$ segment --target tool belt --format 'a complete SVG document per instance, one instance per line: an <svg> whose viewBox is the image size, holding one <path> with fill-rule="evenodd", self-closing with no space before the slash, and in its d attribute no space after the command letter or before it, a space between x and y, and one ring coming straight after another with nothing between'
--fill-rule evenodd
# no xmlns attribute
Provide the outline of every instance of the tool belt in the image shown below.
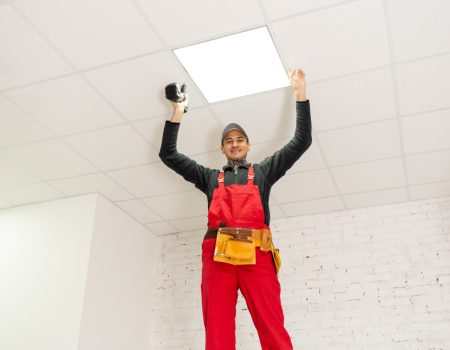
<svg viewBox="0 0 450 350"><path fill-rule="evenodd" d="M255 229L232 227L222 227L218 229L210 229L204 238L216 236L216 241L213 259L214 261L226 263L234 265L247 265L256 264L256 247L259 247L261 251L270 251L272 255L276 269L277 276L281 265L281 260L278 249L275 250L270 229Z"/></svg>

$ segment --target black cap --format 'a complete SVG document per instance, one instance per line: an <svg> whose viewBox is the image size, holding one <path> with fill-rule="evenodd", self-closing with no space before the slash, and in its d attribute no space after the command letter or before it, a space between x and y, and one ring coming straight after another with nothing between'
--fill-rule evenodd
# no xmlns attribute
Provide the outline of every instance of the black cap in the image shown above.
<svg viewBox="0 0 450 350"><path fill-rule="evenodd" d="M247 140L248 143L249 141L249 139L246 133L242 127L239 124L235 123L229 123L224 129L222 133L221 143L222 145L225 137L230 131L235 130L236 130L243 134Z"/></svg>

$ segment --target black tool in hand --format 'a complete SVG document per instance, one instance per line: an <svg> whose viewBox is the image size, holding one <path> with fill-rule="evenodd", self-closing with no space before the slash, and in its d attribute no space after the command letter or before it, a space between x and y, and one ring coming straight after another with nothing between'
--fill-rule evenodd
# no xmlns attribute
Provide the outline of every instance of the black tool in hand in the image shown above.
<svg viewBox="0 0 450 350"><path fill-rule="evenodd" d="M168 100L178 103L185 101L186 88L186 84L182 84L181 86L177 83L170 83L172 84L168 84L165 88L165 95ZM186 106L185 105L184 112L185 114L188 110L188 107Z"/></svg>

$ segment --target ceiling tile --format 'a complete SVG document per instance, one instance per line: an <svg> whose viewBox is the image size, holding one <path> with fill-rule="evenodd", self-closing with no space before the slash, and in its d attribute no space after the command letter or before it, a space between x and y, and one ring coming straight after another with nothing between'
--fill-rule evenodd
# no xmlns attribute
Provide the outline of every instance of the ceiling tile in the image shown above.
<svg viewBox="0 0 450 350"><path fill-rule="evenodd" d="M337 194L336 188L327 170L320 170L303 173L299 173L289 174L280 179L273 187L271 193L279 204L289 202L293 202L315 198L331 196Z"/></svg>
<svg viewBox="0 0 450 350"><path fill-rule="evenodd" d="M5 200L7 199L0 198L0 209L8 208L9 207L13 206L13 203L9 201Z"/></svg>
<svg viewBox="0 0 450 350"><path fill-rule="evenodd" d="M211 169L222 169L222 168L227 162L225 156L218 150L216 151L210 152L202 154L192 155L191 158L201 165L207 167Z"/></svg>
<svg viewBox="0 0 450 350"><path fill-rule="evenodd" d="M320 169L324 168L326 165L323 158L321 153L318 148L317 142L313 135L313 140L310 147L293 166L289 171L290 173L302 171L306 171Z"/></svg>
<svg viewBox="0 0 450 350"><path fill-rule="evenodd" d="M108 175L112 177L115 181L131 192L135 196L139 198L161 195L184 191L192 189L194 185L186 181L180 176L160 162L158 162L141 166L108 172Z"/></svg>
<svg viewBox="0 0 450 350"><path fill-rule="evenodd" d="M298 216L311 214L324 212L335 211L339 210L344 209L342 202L342 200L337 197L332 197L328 198L325 198L305 201L285 204L281 204L281 207L287 216Z"/></svg>
<svg viewBox="0 0 450 350"><path fill-rule="evenodd" d="M208 109L204 108L200 108L188 112L181 124L178 136L178 142L177 147L180 152L187 155L194 154L200 154L219 149L222 127ZM149 141L159 149L160 148L163 131L167 117L148 119L133 123Z"/></svg>
<svg viewBox="0 0 450 350"><path fill-rule="evenodd" d="M401 114L405 115L425 112L431 110L450 107L450 102L448 90L448 83L450 80L450 55L446 55L397 65L397 72L399 92L399 97ZM417 81L420 76L420 83Z"/></svg>
<svg viewBox="0 0 450 350"><path fill-rule="evenodd" d="M180 232L174 226L166 222L158 222L154 223L149 223L145 225L146 227L150 229L151 232L158 236L171 234L173 233Z"/></svg>
<svg viewBox="0 0 450 350"><path fill-rule="evenodd" d="M37 122L27 115L4 97L0 95L0 148L10 146L36 141L43 139L52 137L53 135Z"/></svg>
<svg viewBox="0 0 450 350"><path fill-rule="evenodd" d="M38 183L24 186L5 189L0 190L0 197L4 198L14 204L23 204L43 201L52 200L63 197L60 193L45 183Z"/></svg>
<svg viewBox="0 0 450 350"><path fill-rule="evenodd" d="M314 139L312 144L310 147L293 166L289 171L289 173L314 170L324 168L325 164L321 155L317 147L317 144ZM251 145L251 149L248 156L248 160L254 163L258 163L262 162L265 158L271 156L289 142L289 138L261 143Z"/></svg>
<svg viewBox="0 0 450 350"><path fill-rule="evenodd" d="M118 123L125 121L112 107L108 105L94 89L81 78L77 76L68 77L34 85L6 93L10 98L53 131L59 135L64 134L80 132Z"/></svg>
<svg viewBox="0 0 450 350"><path fill-rule="evenodd" d="M71 178L49 181L50 184L66 195L74 195L97 192L112 201L124 200L133 198L130 194L106 176L100 173L84 175Z"/></svg>
<svg viewBox="0 0 450 350"><path fill-rule="evenodd" d="M387 39L385 28L383 2L378 0L353 1L344 5L302 15L291 19L273 22L272 27L282 54L291 68L300 65L305 71L310 82L325 79L381 66L389 63ZM293 45L293 28L295 28L295 42L302 43L298 45Z"/></svg>
<svg viewBox="0 0 450 350"><path fill-rule="evenodd" d="M0 188L4 188L18 186L38 182L42 181L38 178L37 178L28 172L14 164L13 162L6 158L0 155Z"/></svg>
<svg viewBox="0 0 450 350"><path fill-rule="evenodd" d="M344 0L316 0L312 1L308 0L285 0L281 1L277 0L262 0L269 17L272 19L280 18L281 17L303 12L310 11L324 7L340 3L345 2Z"/></svg>
<svg viewBox="0 0 450 350"><path fill-rule="evenodd" d="M124 116L130 120L136 120L165 114L169 117L171 113L171 108L170 103L164 98L164 89L167 84L174 82L185 82L187 85L187 92L190 98L189 101L190 106L193 107L201 105L201 98L199 94L191 81L187 76L175 63L175 57L165 52L148 56L94 70L84 73L87 78L91 81L112 104L122 112Z"/></svg>
<svg viewBox="0 0 450 350"><path fill-rule="evenodd" d="M159 117L133 122L133 124L135 127L153 146L159 150L161 145L162 137L165 124L166 120L169 120L170 118L168 115L163 117Z"/></svg>
<svg viewBox="0 0 450 350"><path fill-rule="evenodd" d="M429 182L447 181L450 180L450 150L448 150L416 155L406 157L406 162L410 184L421 184Z"/></svg>
<svg viewBox="0 0 450 350"><path fill-rule="evenodd" d="M207 199L205 194L196 189L195 190L176 193L148 198L143 199L146 205L150 207L153 211L165 219L169 220L174 219L186 218L203 215L206 215L208 210L207 203Z"/></svg>
<svg viewBox="0 0 450 350"><path fill-rule="evenodd" d="M250 143L257 143L289 137L293 136L295 128L295 101L291 86L289 87L246 97L213 104L210 106L222 124L224 126L232 122L236 122L243 127L249 137Z"/></svg>
<svg viewBox="0 0 450 350"><path fill-rule="evenodd" d="M284 138L279 140L264 142L263 143L251 144L251 147L247 157L248 161L255 163L260 163L266 158L273 155L276 151L283 147L289 140Z"/></svg>
<svg viewBox="0 0 450 350"><path fill-rule="evenodd" d="M198 0L190 2L171 0L161 2L137 0L138 3L142 8L166 44L170 46L196 42L205 39L232 31L235 32L241 29L262 25L264 20L257 0L249 0L245 1L235 0L222 1L218 0ZM168 20L168 14L170 14L170 18L175 20Z"/></svg>
<svg viewBox="0 0 450 350"><path fill-rule="evenodd" d="M448 33L450 33L450 2L447 0L397 0L386 2L390 15L394 53L396 61L408 60L450 51L450 42Z"/></svg>
<svg viewBox="0 0 450 350"><path fill-rule="evenodd" d="M7 158L14 159L19 164L44 180L48 180L79 175L83 174L96 172L96 169L63 142L57 139L53 139L29 145L14 147L2 150L0 153L4 154Z"/></svg>
<svg viewBox="0 0 450 350"><path fill-rule="evenodd" d="M188 231L195 230L205 230L206 232L207 226L207 222L208 222L206 214L202 216L200 216L189 218L172 220L170 221L172 225L176 228L178 232Z"/></svg>
<svg viewBox="0 0 450 350"><path fill-rule="evenodd" d="M130 200L126 201L114 202L119 206L132 217L142 223L149 223L161 221L163 219L148 207L140 200Z"/></svg>
<svg viewBox="0 0 450 350"><path fill-rule="evenodd" d="M345 193L364 192L397 187L405 186L406 182L404 173L403 164L401 158L394 158L392 159L382 160L359 164L333 168L331 170L339 188L341 193Z"/></svg>
<svg viewBox="0 0 450 350"><path fill-rule="evenodd" d="M129 125L121 125L65 138L69 144L98 167L103 170L108 170L144 164L157 159L157 152L155 148L147 143L143 137Z"/></svg>
<svg viewBox="0 0 450 350"><path fill-rule="evenodd" d="M420 115L412 116L401 119L404 144L406 153L414 153L432 151L446 148L450 148L450 109L442 110L443 111L432 112Z"/></svg>
<svg viewBox="0 0 450 350"><path fill-rule="evenodd" d="M399 156L401 152L399 137L399 133L396 119L389 120L360 126L350 127L342 129L323 132L318 133L318 141L330 166L341 165L378 159Z"/></svg>
<svg viewBox="0 0 450 350"><path fill-rule="evenodd" d="M9 6L0 6L0 40L2 48L2 54L0 68L0 89L4 89L72 72L73 70L58 54L51 49L48 45L33 29L28 23Z"/></svg>
<svg viewBox="0 0 450 350"><path fill-rule="evenodd" d="M371 192L360 193L348 195L343 195L344 200L347 208L356 208L374 206L391 203L406 201L408 200L408 196L406 188L393 188L395 189L382 190Z"/></svg>
<svg viewBox="0 0 450 350"><path fill-rule="evenodd" d="M358 74L329 80L312 84L308 87L308 94L311 99L311 110L313 125L314 129L319 131L329 129L355 125L394 117L396 115L394 97L392 74L390 68L384 68Z"/></svg>
<svg viewBox="0 0 450 350"><path fill-rule="evenodd" d="M161 44L146 23L144 19L138 12L131 1L113 0L80 1L74 0L44 0L40 1L26 0L16 1L16 6L27 16L48 39L59 48L66 57L79 68L84 68L138 55L161 48Z"/></svg>
<svg viewBox="0 0 450 350"><path fill-rule="evenodd" d="M441 182L429 184L410 186L410 195L413 200L430 198L437 197L450 196L450 180L445 182Z"/></svg>

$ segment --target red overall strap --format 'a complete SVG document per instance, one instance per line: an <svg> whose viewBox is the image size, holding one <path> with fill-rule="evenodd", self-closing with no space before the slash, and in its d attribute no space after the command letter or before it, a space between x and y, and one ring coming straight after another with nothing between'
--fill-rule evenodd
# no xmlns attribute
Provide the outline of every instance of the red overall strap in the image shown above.
<svg viewBox="0 0 450 350"><path fill-rule="evenodd" d="M224 186L224 172L222 169L219 173L218 178L218 186L219 188L223 188Z"/></svg>
<svg viewBox="0 0 450 350"><path fill-rule="evenodd" d="M252 166L250 166L248 170L248 180L247 184L250 185L254 185L254 170Z"/></svg>

